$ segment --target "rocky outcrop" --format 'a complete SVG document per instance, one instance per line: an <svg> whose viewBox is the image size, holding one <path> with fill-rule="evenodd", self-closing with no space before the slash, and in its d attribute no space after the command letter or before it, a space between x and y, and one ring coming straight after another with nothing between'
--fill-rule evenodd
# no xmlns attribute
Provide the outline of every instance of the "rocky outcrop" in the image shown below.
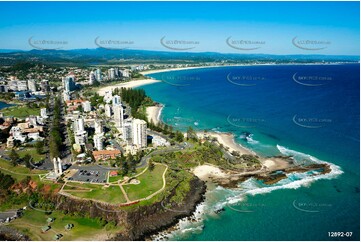
<svg viewBox="0 0 361 242"><path fill-rule="evenodd" d="M331 172L330 164L325 163L315 164L300 166L292 166L287 168L274 171L262 171L260 170L253 173L244 174L238 175L240 174L232 174L224 178L212 179L212 181L224 187L229 188L236 188L240 182L242 182L252 177L261 181L265 184L270 185L274 184L283 179L287 178L287 173L297 172L301 173L313 170L318 170L320 174L326 174Z"/></svg>

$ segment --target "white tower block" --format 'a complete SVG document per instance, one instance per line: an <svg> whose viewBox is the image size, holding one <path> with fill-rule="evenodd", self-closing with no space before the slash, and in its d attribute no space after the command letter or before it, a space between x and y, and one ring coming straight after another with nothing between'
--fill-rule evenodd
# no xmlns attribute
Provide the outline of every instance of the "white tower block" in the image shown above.
<svg viewBox="0 0 361 242"><path fill-rule="evenodd" d="M61 175L63 171L62 170L62 162L60 158L59 157L57 158L58 162L58 171L60 175Z"/></svg>
<svg viewBox="0 0 361 242"><path fill-rule="evenodd" d="M53 158L54 171L56 175L58 174L58 170L57 159L55 158Z"/></svg>

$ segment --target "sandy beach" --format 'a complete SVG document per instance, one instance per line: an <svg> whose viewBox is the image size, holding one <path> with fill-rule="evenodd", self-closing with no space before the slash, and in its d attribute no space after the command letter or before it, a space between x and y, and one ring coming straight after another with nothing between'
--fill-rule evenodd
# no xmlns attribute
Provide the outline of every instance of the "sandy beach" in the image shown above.
<svg viewBox="0 0 361 242"><path fill-rule="evenodd" d="M155 83L160 82L160 81L153 79L144 79L140 80L134 80L127 82L120 83L108 86L103 87L98 90L98 94L102 96L104 96L106 92L114 90L115 88L119 88L123 87L128 88L135 88L141 86Z"/></svg>
<svg viewBox="0 0 361 242"><path fill-rule="evenodd" d="M161 82L162 81L154 79L152 78L148 78L150 79L132 80L128 82L124 82L100 88L98 91L98 94L103 96L106 92L114 90L115 88L119 88L123 87L128 88L134 88L139 87L145 85ZM198 67L193 67L173 68L154 70L149 70L140 72L140 74L144 75L158 73L172 71L176 71L192 69L206 68L210 68L225 67L223 66L202 66Z"/></svg>
<svg viewBox="0 0 361 242"><path fill-rule="evenodd" d="M140 72L143 75L145 75L159 73L173 71L189 70L192 69L210 68L215 68L231 66L243 66L246 64L239 64L237 65L226 65L208 66L204 66L190 67L172 68L163 69L153 70L148 70Z"/></svg>
<svg viewBox="0 0 361 242"><path fill-rule="evenodd" d="M225 173L219 168L215 166L211 165L201 165L194 168L193 173L199 178L204 181L206 181L212 178L226 178L227 176L227 174Z"/></svg>
<svg viewBox="0 0 361 242"><path fill-rule="evenodd" d="M146 108L147 116L148 116L148 120L153 122L155 124L159 124L160 120L161 110L162 112L163 107L162 105L159 105L155 106L151 106Z"/></svg>
<svg viewBox="0 0 361 242"><path fill-rule="evenodd" d="M224 133L210 132L204 133L206 132L197 132L197 136L202 139L203 138L216 138L219 144L221 144L225 147L228 147L228 150L230 153L234 151L238 152L242 155L243 154L254 154L253 152L242 146L236 143L234 139L234 135L230 133Z"/></svg>

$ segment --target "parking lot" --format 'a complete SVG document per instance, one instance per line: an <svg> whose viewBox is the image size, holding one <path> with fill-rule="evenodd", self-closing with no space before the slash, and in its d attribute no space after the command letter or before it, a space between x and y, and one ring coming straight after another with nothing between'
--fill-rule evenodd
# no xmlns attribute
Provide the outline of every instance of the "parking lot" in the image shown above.
<svg viewBox="0 0 361 242"><path fill-rule="evenodd" d="M70 181L77 181L93 183L106 183L108 170L97 166L86 166L82 167L78 166L80 167L72 167L72 169L77 169L77 172L71 177L67 179Z"/></svg>

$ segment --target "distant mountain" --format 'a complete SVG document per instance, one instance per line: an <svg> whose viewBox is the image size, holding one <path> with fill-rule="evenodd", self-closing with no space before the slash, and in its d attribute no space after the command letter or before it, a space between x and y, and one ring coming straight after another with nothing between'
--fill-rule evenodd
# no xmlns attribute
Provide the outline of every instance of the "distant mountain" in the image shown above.
<svg viewBox="0 0 361 242"><path fill-rule="evenodd" d="M84 49L62 50L32 50L28 51L14 50L0 50L0 65L11 65L17 62L24 61L28 61L62 65L74 65L72 64L83 65L110 64L155 63L189 63L191 64L203 62L247 63L251 63L258 62L263 63L272 62L281 63L294 62L301 63L324 62L359 62L359 56L331 55L280 55L258 54L238 54L210 52L182 52L160 51L136 50L127 49L119 50L99 48L95 49Z"/></svg>
<svg viewBox="0 0 361 242"><path fill-rule="evenodd" d="M0 53L5 53L18 52L22 52L22 50L16 49L0 49Z"/></svg>

